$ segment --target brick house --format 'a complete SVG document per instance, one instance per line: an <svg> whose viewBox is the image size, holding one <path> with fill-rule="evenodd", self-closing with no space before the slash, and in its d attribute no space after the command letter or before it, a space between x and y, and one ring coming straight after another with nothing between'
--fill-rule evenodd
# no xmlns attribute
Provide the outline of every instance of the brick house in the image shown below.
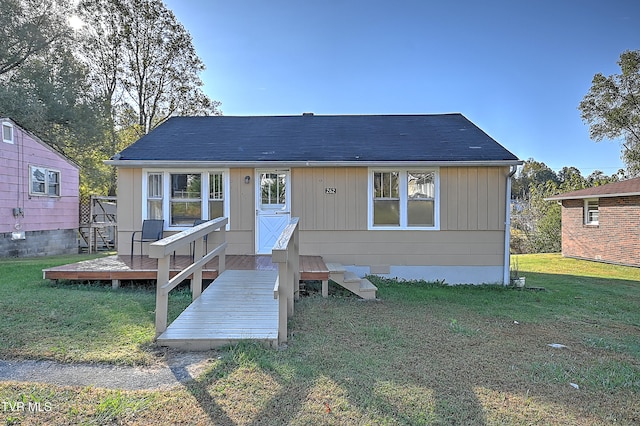
<svg viewBox="0 0 640 426"><path fill-rule="evenodd" d="M640 267L640 178L636 178L557 195L547 199L560 202L562 206L562 256Z"/></svg>

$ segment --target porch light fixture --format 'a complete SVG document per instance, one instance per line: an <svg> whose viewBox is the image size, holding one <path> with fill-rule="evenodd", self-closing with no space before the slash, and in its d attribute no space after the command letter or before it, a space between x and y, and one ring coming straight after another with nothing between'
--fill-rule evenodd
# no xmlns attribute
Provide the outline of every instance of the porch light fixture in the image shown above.
<svg viewBox="0 0 640 426"><path fill-rule="evenodd" d="M245 184L249 184L251 179L252 178L248 175L246 176L245 176L244 180Z"/></svg>

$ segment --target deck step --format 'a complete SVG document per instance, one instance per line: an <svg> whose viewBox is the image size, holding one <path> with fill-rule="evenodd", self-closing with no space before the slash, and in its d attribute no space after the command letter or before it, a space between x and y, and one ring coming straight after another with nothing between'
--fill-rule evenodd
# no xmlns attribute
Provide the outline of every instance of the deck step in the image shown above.
<svg viewBox="0 0 640 426"><path fill-rule="evenodd" d="M362 278L359 277L359 276L352 272L348 271L347 270L344 274L344 279L343 279L345 283L357 283L361 282Z"/></svg>
<svg viewBox="0 0 640 426"><path fill-rule="evenodd" d="M377 291L377 287L368 280L369 279L364 278L361 280L360 287L360 291L373 291L373 292Z"/></svg>
<svg viewBox="0 0 640 426"><path fill-rule="evenodd" d="M361 278L356 274L347 270L341 263L327 263L327 267L330 272L330 279L341 286L362 298L368 300L376 298L377 287L365 278Z"/></svg>
<svg viewBox="0 0 640 426"><path fill-rule="evenodd" d="M334 263L328 262L330 263L326 263L326 265L331 275L332 274L343 274L347 271L341 263Z"/></svg>

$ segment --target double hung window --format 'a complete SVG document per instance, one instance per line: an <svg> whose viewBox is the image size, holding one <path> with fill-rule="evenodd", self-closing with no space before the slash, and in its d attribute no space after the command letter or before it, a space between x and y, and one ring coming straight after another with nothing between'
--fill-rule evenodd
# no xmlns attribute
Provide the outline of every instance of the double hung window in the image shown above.
<svg viewBox="0 0 640 426"><path fill-rule="evenodd" d="M370 200L369 229L438 229L438 211L437 207L438 197L438 179L437 170L423 170L419 169L401 170L371 169L370 174Z"/></svg>
<svg viewBox="0 0 640 426"><path fill-rule="evenodd" d="M2 138L3 142L13 144L14 142L14 129L12 124L8 122L2 122Z"/></svg>
<svg viewBox="0 0 640 426"><path fill-rule="evenodd" d="M161 171L146 171L146 175L144 192L146 196L145 210L143 216L149 219L164 219L169 228L182 229L192 226L196 220L204 219L208 220L223 216L228 216L228 173L224 171L210 171L173 172Z"/></svg>
<svg viewBox="0 0 640 426"><path fill-rule="evenodd" d="M586 199L584 206L584 223L587 225L599 225L599 199Z"/></svg>
<svg viewBox="0 0 640 426"><path fill-rule="evenodd" d="M60 171L49 169L42 167L30 166L30 194L33 195L49 196L54 197L60 196Z"/></svg>

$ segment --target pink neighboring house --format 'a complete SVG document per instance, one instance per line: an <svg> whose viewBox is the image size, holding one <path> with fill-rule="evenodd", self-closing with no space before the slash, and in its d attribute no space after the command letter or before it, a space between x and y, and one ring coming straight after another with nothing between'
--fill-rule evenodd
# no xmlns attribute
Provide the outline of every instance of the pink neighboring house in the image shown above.
<svg viewBox="0 0 640 426"><path fill-rule="evenodd" d="M1 135L0 146L0 257L26 257L59 254L78 253L79 202L79 167L40 139L27 131L8 118L0 118Z"/></svg>

